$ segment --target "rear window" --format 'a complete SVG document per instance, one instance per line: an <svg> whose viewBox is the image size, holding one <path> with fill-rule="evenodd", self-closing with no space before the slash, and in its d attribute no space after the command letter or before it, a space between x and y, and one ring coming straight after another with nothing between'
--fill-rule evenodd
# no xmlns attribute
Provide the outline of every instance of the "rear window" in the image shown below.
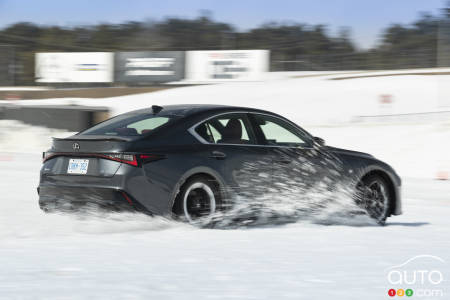
<svg viewBox="0 0 450 300"><path fill-rule="evenodd" d="M96 125L80 133L82 135L99 135L122 136L141 136L147 134L160 127L168 123L179 116L167 115L141 114L126 114L118 116Z"/></svg>

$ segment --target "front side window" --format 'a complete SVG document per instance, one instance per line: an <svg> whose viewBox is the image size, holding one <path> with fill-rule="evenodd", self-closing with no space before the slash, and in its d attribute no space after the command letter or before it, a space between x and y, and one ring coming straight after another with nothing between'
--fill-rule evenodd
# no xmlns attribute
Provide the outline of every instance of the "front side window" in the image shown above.
<svg viewBox="0 0 450 300"><path fill-rule="evenodd" d="M256 128L262 138L263 144L268 145L280 146L297 147L308 147L311 145L310 140L305 134L303 134L292 125L280 119L271 116L263 115L259 115L255 114L253 117Z"/></svg>
<svg viewBox="0 0 450 300"><path fill-rule="evenodd" d="M255 140L251 132L248 120L245 114L226 114L214 118L204 122L195 128L195 132L204 140L209 143L222 144L255 144Z"/></svg>
<svg viewBox="0 0 450 300"><path fill-rule="evenodd" d="M82 135L99 135L122 136L141 136L151 132L169 122L176 117L169 115L165 116L150 114L124 114L98 124L80 133Z"/></svg>

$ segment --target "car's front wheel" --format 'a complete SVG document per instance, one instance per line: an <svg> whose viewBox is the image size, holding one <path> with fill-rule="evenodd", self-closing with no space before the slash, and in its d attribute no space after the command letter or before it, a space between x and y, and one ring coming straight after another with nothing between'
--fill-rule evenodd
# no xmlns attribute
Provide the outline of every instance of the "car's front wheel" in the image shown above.
<svg viewBox="0 0 450 300"><path fill-rule="evenodd" d="M389 210L391 197L388 184L384 178L378 175L369 175L360 182L357 187L357 202L361 207L365 209L368 215L372 218L377 221L377 224L384 225L389 213Z"/></svg>
<svg viewBox="0 0 450 300"><path fill-rule="evenodd" d="M221 199L219 189L216 182L204 176L196 176L196 177L189 179L182 187L174 203L173 212L180 218L190 223L207 220L212 217L219 208L221 203Z"/></svg>

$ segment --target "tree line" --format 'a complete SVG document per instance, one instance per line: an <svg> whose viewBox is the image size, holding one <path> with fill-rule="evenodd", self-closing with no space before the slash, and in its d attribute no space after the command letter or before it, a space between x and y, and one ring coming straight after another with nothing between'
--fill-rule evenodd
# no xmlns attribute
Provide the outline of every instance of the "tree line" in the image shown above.
<svg viewBox="0 0 450 300"><path fill-rule="evenodd" d="M57 26L42 26L25 22L17 23L0 30L0 45L11 45L12 47L0 47L0 57L5 49L13 49L15 59L14 70L17 84L34 84L34 52L65 52L171 50L267 49L271 51L271 71L292 70L335 70L417 68L438 66L438 50L439 40L449 38L447 28L449 12L447 7L439 17L424 13L414 22L408 25L392 24L381 33L380 40L372 49L359 50L352 39L350 29L342 28L337 35L331 35L325 25L312 25L297 23L268 23L244 32L239 31L230 24L215 21L209 14L204 14L195 19L168 18L161 21L131 22L120 24L103 24L92 26L63 27Z"/></svg>

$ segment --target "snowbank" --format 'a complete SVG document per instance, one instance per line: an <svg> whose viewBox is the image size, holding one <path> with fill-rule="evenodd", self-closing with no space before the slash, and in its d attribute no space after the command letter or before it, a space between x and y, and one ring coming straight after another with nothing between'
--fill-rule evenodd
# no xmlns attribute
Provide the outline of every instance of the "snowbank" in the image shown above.
<svg viewBox="0 0 450 300"><path fill-rule="evenodd" d="M443 110L449 92L450 76L444 75L407 75L387 77L358 78L345 80L330 80L339 75L332 75L312 76L308 73L303 77L295 78L294 74L284 77L279 75L262 82L231 83L214 85L190 86L150 93L99 99L80 99L72 98L26 101L17 101L13 103L28 104L74 104L98 106L107 106L111 108L113 115L140 108L148 107L154 104L164 105L186 103L212 103L256 107L276 112L286 116L294 121L304 125L335 125L349 122L356 116L366 115L420 113ZM390 74L386 72L364 72L364 75L371 74ZM382 98L389 95L390 103L382 103Z"/></svg>
<svg viewBox="0 0 450 300"><path fill-rule="evenodd" d="M1 158L1 152L6 153L12 153L16 152L23 153L40 153L47 150L51 145L51 137L65 137L74 134L67 131L36 126L27 125L21 122L10 120L0 120L0 160Z"/></svg>
<svg viewBox="0 0 450 300"><path fill-rule="evenodd" d="M338 147L351 149L370 153L377 158L390 164L398 173L401 177L428 178L435 179L441 174L450 174L450 122L435 123L431 122L401 125L403 124L379 124L375 125L367 124L363 124L327 127L306 127L310 132L325 139L327 144Z"/></svg>
<svg viewBox="0 0 450 300"><path fill-rule="evenodd" d="M450 75L410 75L404 74L431 73L450 71L446 69L422 69L410 70L367 72L304 72L272 73L266 81L196 86L190 86L150 93L102 99L56 99L13 102L20 104L74 104L110 107L113 115L156 104L203 103L213 103L254 107L273 111L285 116L309 130L315 135L325 138L330 145L368 152L393 165L402 176L435 178L437 173L450 174L450 157L448 153L450 145L450 125L445 119L435 120L434 115L422 114L405 123L406 118L399 118L397 122L392 123L392 116L385 123L382 118L377 118L375 123L366 122L362 123L355 122L357 116L368 116L423 113L450 110L450 103L446 106L450 98ZM14 122L4 121L0 123L0 151L39 152L44 151L48 146L52 135L64 136L64 132L22 125ZM342 76L379 75L397 74L397 76L356 78L341 80L331 80Z"/></svg>

